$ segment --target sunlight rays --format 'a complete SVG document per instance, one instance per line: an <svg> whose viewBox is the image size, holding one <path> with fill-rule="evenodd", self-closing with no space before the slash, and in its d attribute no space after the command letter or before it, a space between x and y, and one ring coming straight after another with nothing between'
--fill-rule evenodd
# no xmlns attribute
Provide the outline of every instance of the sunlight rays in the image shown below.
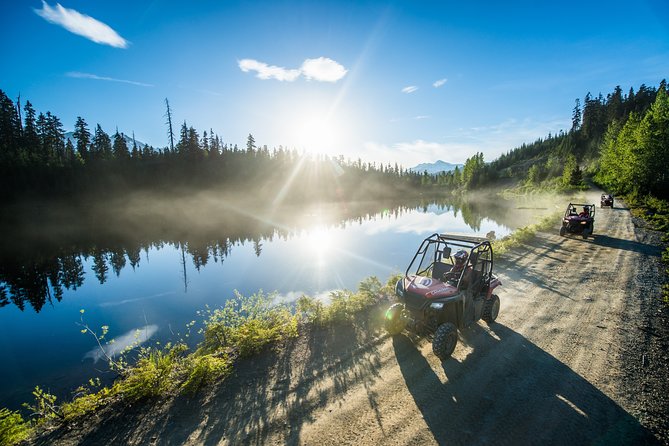
<svg viewBox="0 0 669 446"><path fill-rule="evenodd" d="M285 197L290 187L294 181L296 177L301 170L306 158L305 156L301 156L299 160L296 166L295 166L283 185L272 202L272 211L276 210L276 209L281 203Z"/></svg>

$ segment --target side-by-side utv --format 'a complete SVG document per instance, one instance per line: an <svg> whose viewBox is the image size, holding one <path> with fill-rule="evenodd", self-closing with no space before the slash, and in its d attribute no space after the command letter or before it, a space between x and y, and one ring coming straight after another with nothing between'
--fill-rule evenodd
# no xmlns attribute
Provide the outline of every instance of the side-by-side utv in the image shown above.
<svg viewBox="0 0 669 446"><path fill-rule="evenodd" d="M406 271L404 277L397 282L395 291L399 301L391 306L385 313L385 328L392 335L397 335L406 329L419 335L431 337L433 352L442 360L448 358L455 349L458 338L458 331L471 325L482 319L489 324L493 323L498 315L500 307L499 297L493 293L494 289L502 283L493 273L493 249L488 239L476 237L442 234L434 234L423 240Z"/></svg>
<svg viewBox="0 0 669 446"><path fill-rule="evenodd" d="M615 207L614 206L614 199L613 195L609 194L602 194L600 198L600 208L607 206L611 208Z"/></svg>
<svg viewBox="0 0 669 446"><path fill-rule="evenodd" d="M584 239L593 234L594 230L595 212L596 207L595 204L583 204L569 203L564 215L559 233L562 237L568 233L580 234ZM580 213L577 209L581 209Z"/></svg>

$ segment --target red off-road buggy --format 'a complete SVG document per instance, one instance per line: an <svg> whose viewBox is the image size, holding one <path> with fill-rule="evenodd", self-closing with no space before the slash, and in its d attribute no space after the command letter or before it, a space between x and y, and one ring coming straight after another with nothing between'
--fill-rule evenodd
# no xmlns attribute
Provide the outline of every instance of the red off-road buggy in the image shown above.
<svg viewBox="0 0 669 446"><path fill-rule="evenodd" d="M584 239L593 234L594 230L595 212L596 208L594 204L581 204L569 203L569 204L565 212L560 230L560 235L563 236L568 233L581 234Z"/></svg>
<svg viewBox="0 0 669 446"><path fill-rule="evenodd" d="M397 282L395 291L400 302L392 305L385 313L385 328L393 336L406 329L419 335L431 337L433 352L442 360L448 358L455 349L458 338L457 331L469 326L482 319L489 324L493 323L498 315L500 307L499 297L493 293L494 289L501 285L501 281L493 275L493 251L490 242L484 238L443 234L433 234L423 241L406 271L404 277Z"/></svg>
<svg viewBox="0 0 669 446"><path fill-rule="evenodd" d="M614 197L610 194L602 194L600 200L600 208L607 206L613 208L614 204Z"/></svg>

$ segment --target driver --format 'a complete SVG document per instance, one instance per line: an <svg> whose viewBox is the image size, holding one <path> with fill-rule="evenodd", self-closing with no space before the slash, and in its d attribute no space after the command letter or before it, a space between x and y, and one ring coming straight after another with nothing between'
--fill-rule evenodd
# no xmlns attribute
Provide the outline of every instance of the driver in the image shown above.
<svg viewBox="0 0 669 446"><path fill-rule="evenodd" d="M452 269L448 272L444 274L444 281L453 280L457 280L465 266L467 264L468 254L465 250L460 250L453 255L454 265Z"/></svg>
<svg viewBox="0 0 669 446"><path fill-rule="evenodd" d="M589 217L589 212L587 208L588 207L583 207L583 211L579 214L579 217L583 217L585 218Z"/></svg>

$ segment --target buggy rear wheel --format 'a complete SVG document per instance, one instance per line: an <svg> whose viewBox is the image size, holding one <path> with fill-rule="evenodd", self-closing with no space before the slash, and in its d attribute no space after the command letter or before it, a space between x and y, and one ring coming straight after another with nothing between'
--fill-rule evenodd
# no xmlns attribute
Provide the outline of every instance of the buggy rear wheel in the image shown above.
<svg viewBox="0 0 669 446"><path fill-rule="evenodd" d="M432 346L434 354L441 359L444 360L451 356L456 346L458 337L457 334L457 328L453 323L447 322L438 327L436 331L432 342Z"/></svg>
<svg viewBox="0 0 669 446"><path fill-rule="evenodd" d="M563 226L561 227L559 232L560 236L564 236L566 232L566 228Z"/></svg>
<svg viewBox="0 0 669 446"><path fill-rule="evenodd" d="M395 303L389 307L385 314L385 321L384 325L387 332L391 335L396 335L402 332L406 325L406 321L402 318L402 314L405 309L403 304L399 303Z"/></svg>
<svg viewBox="0 0 669 446"><path fill-rule="evenodd" d="M485 300L483 310L482 319L489 325L495 322L499 313L500 305L500 298L496 295L492 295L490 300Z"/></svg>

